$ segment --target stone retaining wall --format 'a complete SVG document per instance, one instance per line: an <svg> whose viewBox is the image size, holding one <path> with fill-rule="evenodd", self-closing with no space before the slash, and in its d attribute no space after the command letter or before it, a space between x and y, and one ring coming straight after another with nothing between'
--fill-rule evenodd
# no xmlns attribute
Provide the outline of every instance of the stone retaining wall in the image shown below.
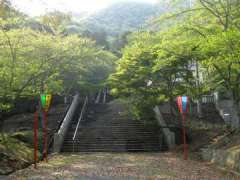
<svg viewBox="0 0 240 180"><path fill-rule="evenodd" d="M163 127L164 127L166 128L162 128L162 130L164 137L166 143L169 149L171 149L175 147L175 136L174 132L172 132L168 127L167 129L167 124L164 119L162 115L158 106L154 106L156 107L153 109L155 113L155 116L159 125Z"/></svg>
<svg viewBox="0 0 240 180"><path fill-rule="evenodd" d="M203 148L201 152L201 157L202 155L203 160L212 162L222 167L226 167L234 170L240 173L240 146L238 146L228 149L221 149L207 148Z"/></svg>

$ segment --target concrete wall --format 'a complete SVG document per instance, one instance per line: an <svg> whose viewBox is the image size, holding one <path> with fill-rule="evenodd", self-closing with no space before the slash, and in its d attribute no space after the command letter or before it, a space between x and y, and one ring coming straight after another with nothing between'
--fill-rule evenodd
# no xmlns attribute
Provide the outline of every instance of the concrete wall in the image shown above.
<svg viewBox="0 0 240 180"><path fill-rule="evenodd" d="M240 173L240 149L239 147L237 148L224 149L220 149L206 148L202 149L201 154L203 160L212 162L222 167L226 167L234 170Z"/></svg>
<svg viewBox="0 0 240 180"><path fill-rule="evenodd" d="M169 149L171 149L175 147L175 136L174 132L171 132L169 128L163 128L162 130L164 137L165 140ZM153 109L155 113L155 116L159 125L163 127L166 127L167 125L164 119L163 118L163 117L158 106L157 106Z"/></svg>
<svg viewBox="0 0 240 180"><path fill-rule="evenodd" d="M219 112L221 116L227 124L231 124L233 128L235 128L239 127L239 122L238 113L234 105L233 101L229 99L227 100L221 100L219 97L218 93L217 92L213 95L215 96L216 107Z"/></svg>

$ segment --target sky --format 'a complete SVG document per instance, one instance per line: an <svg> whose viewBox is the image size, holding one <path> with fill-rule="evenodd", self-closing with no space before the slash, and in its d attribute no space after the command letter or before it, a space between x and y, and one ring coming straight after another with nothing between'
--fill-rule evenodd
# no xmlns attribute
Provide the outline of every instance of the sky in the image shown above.
<svg viewBox="0 0 240 180"><path fill-rule="evenodd" d="M11 0L12 4L20 10L26 13L31 16L38 16L43 14L46 12L56 10L61 10L59 11L78 13L85 12L92 13L104 8L110 5L111 3L123 1L124 0ZM158 1L156 0L127 0L129 1L146 2L151 3L155 3Z"/></svg>

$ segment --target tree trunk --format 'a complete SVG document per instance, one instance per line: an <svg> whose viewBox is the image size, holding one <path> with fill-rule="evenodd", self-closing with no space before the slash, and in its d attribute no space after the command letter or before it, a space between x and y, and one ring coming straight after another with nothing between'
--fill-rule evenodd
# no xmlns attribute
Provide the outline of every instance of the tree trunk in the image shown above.
<svg viewBox="0 0 240 180"><path fill-rule="evenodd" d="M198 118L201 118L199 119L203 118L202 109L202 104L201 99L198 99L197 102L197 112Z"/></svg>
<svg viewBox="0 0 240 180"><path fill-rule="evenodd" d="M174 98L172 96L171 94L170 99L170 112L172 117L174 114L173 110L174 106Z"/></svg>
<svg viewBox="0 0 240 180"><path fill-rule="evenodd" d="M240 115L239 110L240 109L238 97L234 90L234 89L231 91L229 91L229 94L231 98L232 103L231 114L231 125L233 129L240 128L239 119Z"/></svg>
<svg viewBox="0 0 240 180"><path fill-rule="evenodd" d="M203 118L202 109L202 100L200 87L200 83L199 70L199 65L197 60L196 62L196 85L198 92L197 108L197 112L198 118L201 118L199 119Z"/></svg>
<svg viewBox="0 0 240 180"><path fill-rule="evenodd" d="M3 144L6 144L6 138L4 132L3 133L4 119L2 118L2 114L0 111L0 135L2 139Z"/></svg>
<svg viewBox="0 0 240 180"><path fill-rule="evenodd" d="M240 128L240 123L239 121L240 117L239 108L240 110L239 103L233 100L232 115L232 123L231 121L232 127L233 129Z"/></svg>

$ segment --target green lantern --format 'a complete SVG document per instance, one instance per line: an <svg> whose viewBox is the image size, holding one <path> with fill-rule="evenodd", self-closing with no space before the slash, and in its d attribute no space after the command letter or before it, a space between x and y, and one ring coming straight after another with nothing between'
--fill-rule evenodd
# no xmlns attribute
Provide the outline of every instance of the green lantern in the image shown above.
<svg viewBox="0 0 240 180"><path fill-rule="evenodd" d="M44 110L46 106L46 94L41 94L40 97L41 101L41 105Z"/></svg>
<svg viewBox="0 0 240 180"><path fill-rule="evenodd" d="M45 109L43 110L48 111L49 110L52 99L52 95L50 94L41 94L40 97L41 101L41 105L42 109Z"/></svg>

